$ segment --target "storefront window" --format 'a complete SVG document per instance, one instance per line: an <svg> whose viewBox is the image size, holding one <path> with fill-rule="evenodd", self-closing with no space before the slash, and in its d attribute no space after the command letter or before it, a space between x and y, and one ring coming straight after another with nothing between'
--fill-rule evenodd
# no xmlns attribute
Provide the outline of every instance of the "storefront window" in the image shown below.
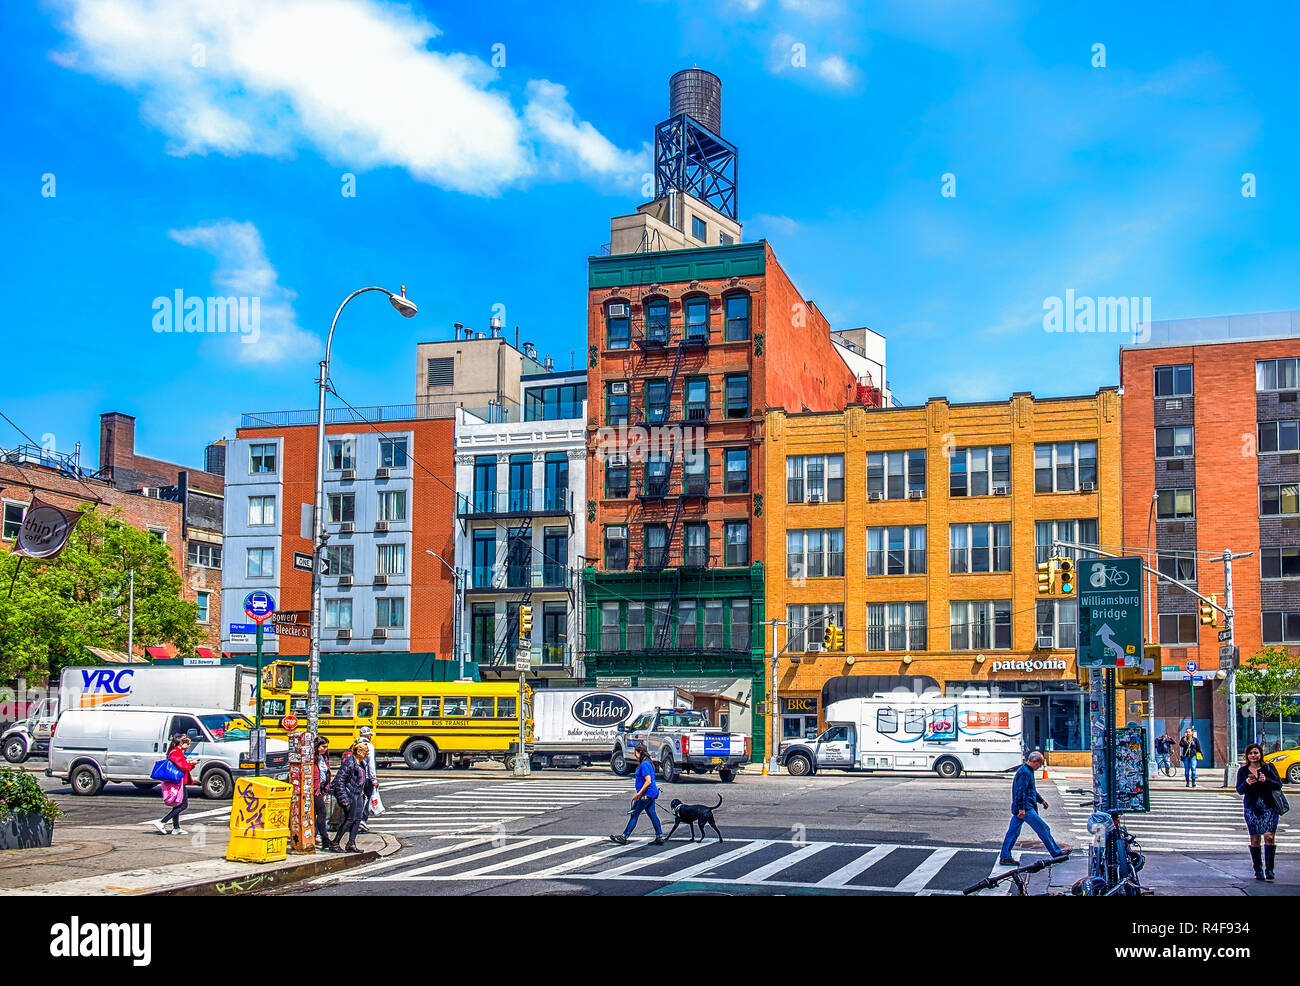
<svg viewBox="0 0 1300 986"><path fill-rule="evenodd" d="M975 695L985 695L995 698L1022 700L1023 729L1022 742L1026 750L1059 751L1090 751L1090 734L1087 710L1087 693L1073 681L1055 681L1013 680L1001 681L977 680L973 681L949 681L945 687L945 695L959 697L968 691Z"/></svg>

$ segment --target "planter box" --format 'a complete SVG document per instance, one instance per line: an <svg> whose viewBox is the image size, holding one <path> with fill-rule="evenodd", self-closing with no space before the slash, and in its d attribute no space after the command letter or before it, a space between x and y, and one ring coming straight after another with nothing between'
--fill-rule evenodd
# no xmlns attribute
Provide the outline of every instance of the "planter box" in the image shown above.
<svg viewBox="0 0 1300 986"><path fill-rule="evenodd" d="M0 850L38 848L51 846L54 825L38 814L22 814L0 821Z"/></svg>

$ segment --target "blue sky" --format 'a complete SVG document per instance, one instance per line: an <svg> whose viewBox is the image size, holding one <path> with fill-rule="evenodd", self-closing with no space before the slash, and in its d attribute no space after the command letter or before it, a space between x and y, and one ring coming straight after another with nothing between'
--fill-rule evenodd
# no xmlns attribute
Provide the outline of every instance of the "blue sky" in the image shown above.
<svg viewBox="0 0 1300 986"><path fill-rule="evenodd" d="M766 236L798 286L840 327L866 324L887 336L890 383L900 401L1002 399L1012 392L1085 393L1117 381L1117 334L1053 335L1042 326L1046 298L1149 296L1154 318L1298 308L1300 111L1291 47L1300 19L1294 3L1264 3L1237 13L1212 4L870 2L763 0L581 4L385 2L371 0L48 0L2 6L5 155L1 164L6 337L11 353L0 408L36 439L94 454L100 410L135 413L141 451L197 465L204 443L234 432L241 411L313 407L315 362L336 306L356 286L405 284L421 315L403 321L375 294L351 304L336 336L334 381L353 405L411 401L416 341L449 338L452 321L485 328L494 306L563 368L584 347L585 260L608 240L608 220L640 203L654 124L667 115L667 76L697 63L723 77L723 134L740 148L740 209L747 239ZM155 332L155 298L255 295L262 300L260 336ZM1 422L0 447L22 440ZM355 197L343 196L344 174L355 175ZM1243 196L1243 174L1254 175L1254 197Z"/></svg>

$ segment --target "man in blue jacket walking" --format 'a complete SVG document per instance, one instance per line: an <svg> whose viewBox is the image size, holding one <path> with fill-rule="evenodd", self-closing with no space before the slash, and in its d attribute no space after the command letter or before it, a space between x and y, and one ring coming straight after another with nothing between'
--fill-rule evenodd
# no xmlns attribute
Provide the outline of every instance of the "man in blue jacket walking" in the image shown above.
<svg viewBox="0 0 1300 986"><path fill-rule="evenodd" d="M1047 809L1048 803L1036 792L1035 773L1042 768L1045 761L1040 751L1032 751L1014 776L1011 807L1011 818L1009 827L1001 849L1000 865L1017 866L1017 861L1010 855L1026 821L1043 842L1051 857L1067 855L1074 847L1057 845L1047 824L1038 813L1037 809L1040 804Z"/></svg>

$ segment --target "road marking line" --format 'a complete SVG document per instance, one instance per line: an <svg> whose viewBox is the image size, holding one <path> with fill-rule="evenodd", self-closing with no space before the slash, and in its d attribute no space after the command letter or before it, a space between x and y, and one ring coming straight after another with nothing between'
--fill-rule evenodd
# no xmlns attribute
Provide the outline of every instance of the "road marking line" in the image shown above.
<svg viewBox="0 0 1300 986"><path fill-rule="evenodd" d="M605 871L607 875L621 874L671 858L699 848L708 844L704 843L684 843L666 851L638 860L624 864L611 870Z"/></svg>
<svg viewBox="0 0 1300 986"><path fill-rule="evenodd" d="M899 892L916 892L922 890L957 853L957 849L950 848L935 850L903 880L894 888Z"/></svg>
<svg viewBox="0 0 1300 986"><path fill-rule="evenodd" d="M821 851L830 847L830 843L808 843L799 847L792 853L787 854L774 861L742 875L736 879L745 882L761 882L772 876L802 862Z"/></svg>
<svg viewBox="0 0 1300 986"><path fill-rule="evenodd" d="M568 861L531 875L531 878L549 878L567 873L591 862L611 857L643 847L644 843L630 841L624 845L618 845Z"/></svg>
<svg viewBox="0 0 1300 986"><path fill-rule="evenodd" d="M569 850L582 845L590 845L601 841L599 837L590 837L576 842L564 842L556 846L543 849L525 856L499 862L458 874L461 878L472 879L484 874L497 871ZM518 874L530 878L533 874Z"/></svg>
<svg viewBox="0 0 1300 986"><path fill-rule="evenodd" d="M676 882L690 878L751 854L771 845L778 844L777 840L756 840L747 845L743 845L723 854L676 871L660 879L670 882Z"/></svg>
<svg viewBox="0 0 1300 986"><path fill-rule="evenodd" d="M341 876L328 875L311 881L314 886L339 880L350 882L367 879L369 875L377 871L456 851L458 849L466 849L483 844L489 840L477 838L464 841L457 835L457 842L431 850L425 851L409 856L394 856L347 872Z"/></svg>
<svg viewBox="0 0 1300 986"><path fill-rule="evenodd" d="M860 874L891 853L896 847L892 845L877 845L866 853L843 866L814 884L815 886L829 888L844 888L852 878Z"/></svg>
<svg viewBox="0 0 1300 986"><path fill-rule="evenodd" d="M480 859L498 855L505 850L515 848L524 848L543 842L545 838L537 837L527 839L504 845L494 845L489 849L466 856L460 856L411 870L403 871L400 878L404 880L417 878L424 874Z"/></svg>

